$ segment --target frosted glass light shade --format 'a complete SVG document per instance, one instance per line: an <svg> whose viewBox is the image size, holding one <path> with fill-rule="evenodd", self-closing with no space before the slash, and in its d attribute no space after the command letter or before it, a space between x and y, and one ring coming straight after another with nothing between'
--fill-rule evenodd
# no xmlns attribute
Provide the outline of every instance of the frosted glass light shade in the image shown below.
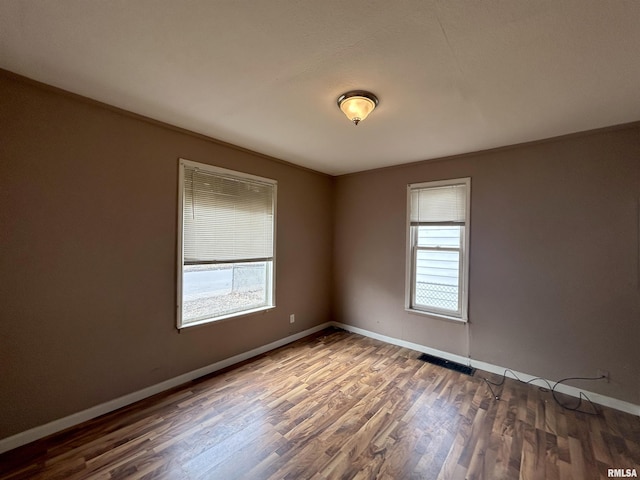
<svg viewBox="0 0 640 480"><path fill-rule="evenodd" d="M351 121L356 125L370 114L378 104L378 100L376 96L368 92L362 91L352 91L344 94L339 97L337 102L340 109L347 117Z"/></svg>

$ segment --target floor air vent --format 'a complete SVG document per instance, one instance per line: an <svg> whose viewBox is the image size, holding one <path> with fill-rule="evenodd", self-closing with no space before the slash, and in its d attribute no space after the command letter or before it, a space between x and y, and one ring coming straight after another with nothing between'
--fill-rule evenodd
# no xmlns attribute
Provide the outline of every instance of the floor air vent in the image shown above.
<svg viewBox="0 0 640 480"><path fill-rule="evenodd" d="M420 360L455 371L469 375L473 375L476 369L469 366L465 366L461 364L423 353L417 358Z"/></svg>

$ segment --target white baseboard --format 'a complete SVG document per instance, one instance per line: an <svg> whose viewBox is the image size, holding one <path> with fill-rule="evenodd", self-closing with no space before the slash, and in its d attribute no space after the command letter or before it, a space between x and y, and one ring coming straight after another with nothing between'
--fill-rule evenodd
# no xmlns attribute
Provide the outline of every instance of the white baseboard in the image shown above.
<svg viewBox="0 0 640 480"><path fill-rule="evenodd" d="M504 373L507 367L499 366L485 362L442 351L418 344L380 334L353 326L336 322L330 322L330 325L355 333L389 343L424 353L500 375ZM640 405L634 404L593 392L582 390L565 384L561 384L556 387L556 391L579 398L581 392L586 394L592 402L609 407L635 415L640 417ZM529 381L539 377L510 369L522 380ZM542 381L534 385L547 385ZM556 382L548 380L546 380L552 385Z"/></svg>
<svg viewBox="0 0 640 480"><path fill-rule="evenodd" d="M417 344L334 321L324 323L290 336L192 371L165 381L73 414L0 440L0 454L100 416L203 376L220 370L292 342L331 326L389 343L432 355L493 373L502 375L506 368ZM581 392L586 393L593 402L636 415L640 416L640 406L603 395L578 389L561 383L555 390L578 398ZM537 377L522 372L514 371L525 382Z"/></svg>
<svg viewBox="0 0 640 480"><path fill-rule="evenodd" d="M253 357L280 347L331 326L329 322L322 324L262 346L181 375L151 386L73 414L0 440L0 454L58 432L68 428L131 404L143 399L162 392L208 374L215 372Z"/></svg>

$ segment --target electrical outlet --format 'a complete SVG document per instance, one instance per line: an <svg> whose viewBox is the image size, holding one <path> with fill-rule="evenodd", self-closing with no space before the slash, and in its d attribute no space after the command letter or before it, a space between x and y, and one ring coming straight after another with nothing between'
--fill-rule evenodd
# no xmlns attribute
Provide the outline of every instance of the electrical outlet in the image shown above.
<svg viewBox="0 0 640 480"><path fill-rule="evenodd" d="M610 380L609 375L609 371L600 369L598 369L597 372L597 376L602 378L603 376L603 380L608 383L609 383Z"/></svg>
<svg viewBox="0 0 640 480"><path fill-rule="evenodd" d="M295 314L291 314L290 317L290 324L291 324L295 323Z"/></svg>

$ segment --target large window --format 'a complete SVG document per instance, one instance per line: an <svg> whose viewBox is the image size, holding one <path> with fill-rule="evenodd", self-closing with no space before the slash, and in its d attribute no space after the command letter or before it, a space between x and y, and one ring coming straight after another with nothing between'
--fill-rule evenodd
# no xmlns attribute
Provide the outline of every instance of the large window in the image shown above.
<svg viewBox="0 0 640 480"><path fill-rule="evenodd" d="M470 178L450 180L408 185L408 228L407 309L460 320L467 321L468 256L470 188Z"/></svg>
<svg viewBox="0 0 640 480"><path fill-rule="evenodd" d="M192 326L274 307L274 254L276 181L180 159L179 175L178 302L178 328Z"/></svg>

